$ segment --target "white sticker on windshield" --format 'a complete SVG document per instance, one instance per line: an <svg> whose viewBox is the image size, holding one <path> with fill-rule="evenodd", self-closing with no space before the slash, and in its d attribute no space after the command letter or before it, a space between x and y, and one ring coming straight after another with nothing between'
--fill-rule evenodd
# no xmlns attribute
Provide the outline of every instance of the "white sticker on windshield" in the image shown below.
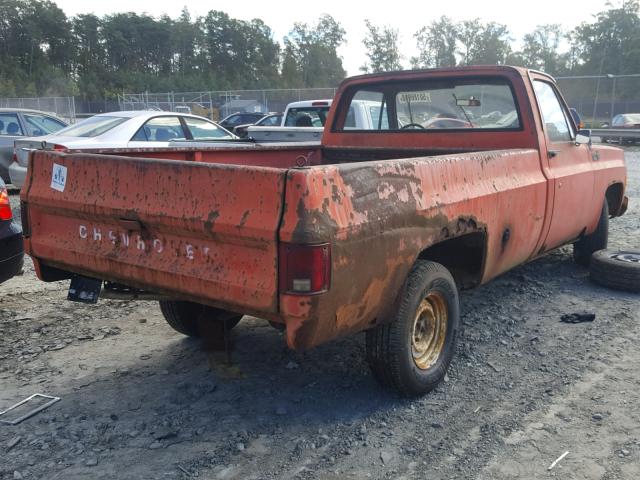
<svg viewBox="0 0 640 480"><path fill-rule="evenodd" d="M67 173L67 169L65 166L54 163L52 173L51 188L58 191L63 192L65 188L66 182Z"/></svg>

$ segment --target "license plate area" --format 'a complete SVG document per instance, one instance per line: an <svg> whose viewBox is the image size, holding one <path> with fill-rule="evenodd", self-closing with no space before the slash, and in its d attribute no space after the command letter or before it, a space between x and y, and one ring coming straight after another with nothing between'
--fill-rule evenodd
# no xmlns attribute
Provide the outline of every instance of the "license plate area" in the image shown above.
<svg viewBox="0 0 640 480"><path fill-rule="evenodd" d="M67 299L71 301L90 304L94 304L98 302L99 297L102 285L102 280L79 275L75 275L72 279L69 287Z"/></svg>

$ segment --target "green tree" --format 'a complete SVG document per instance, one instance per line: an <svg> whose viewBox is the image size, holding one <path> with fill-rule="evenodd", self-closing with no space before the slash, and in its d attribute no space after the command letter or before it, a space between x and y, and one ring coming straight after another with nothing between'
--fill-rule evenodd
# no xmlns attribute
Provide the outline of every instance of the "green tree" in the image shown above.
<svg viewBox="0 0 640 480"><path fill-rule="evenodd" d="M596 73L608 73L617 75L627 73L637 73L640 69L640 4L638 0L623 0L621 6L617 8L608 3L608 9L597 14L594 23L583 23L575 29L572 34L574 54L578 59L576 69L581 72Z"/></svg>
<svg viewBox="0 0 640 480"><path fill-rule="evenodd" d="M319 20L315 26L310 26L304 23L295 23L293 29L284 39L285 51L283 62L283 72L286 66L286 76L282 77L284 83L298 80L303 87L324 87L337 85L346 75L341 59L336 50L344 43L346 32L338 22L329 15L325 14ZM293 69L297 70L297 75L294 75Z"/></svg>
<svg viewBox="0 0 640 480"><path fill-rule="evenodd" d="M564 56L559 53L560 44L565 36L561 26L557 24L540 25L532 32L525 35L523 39L522 58L523 65L532 68L555 74L563 69Z"/></svg>
<svg viewBox="0 0 640 480"><path fill-rule="evenodd" d="M400 70L402 67L398 44L398 30L387 26L379 27L374 25L367 19L364 20L368 31L363 43L367 51L368 62L360 68L365 72L378 72Z"/></svg>
<svg viewBox="0 0 640 480"><path fill-rule="evenodd" d="M457 65L456 58L458 34L458 27L449 17L443 16L441 18L422 28L414 35L416 40L419 52L418 56L411 59L412 67L417 68L445 67Z"/></svg>
<svg viewBox="0 0 640 480"><path fill-rule="evenodd" d="M462 49L460 65L488 65L505 64L511 50L510 43L511 41L508 28L505 25L494 22L489 22L485 24L476 19L471 21L465 21L458 25L458 39Z"/></svg>
<svg viewBox="0 0 640 480"><path fill-rule="evenodd" d="M203 47L208 63L208 69L218 72L219 86L226 88L251 88L259 86L267 87L273 86L278 76L279 46L273 39L272 30L260 20L255 19L249 22L231 18L226 13L218 11L210 11L200 22L203 33Z"/></svg>

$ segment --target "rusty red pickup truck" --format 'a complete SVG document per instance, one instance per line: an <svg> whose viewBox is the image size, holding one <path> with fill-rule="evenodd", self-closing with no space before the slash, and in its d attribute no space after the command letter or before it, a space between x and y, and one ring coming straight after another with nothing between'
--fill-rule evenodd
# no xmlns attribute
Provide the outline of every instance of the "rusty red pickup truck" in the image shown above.
<svg viewBox="0 0 640 480"><path fill-rule="evenodd" d="M183 334L198 336L213 324L222 336L245 315L258 316L283 329L290 348L307 349L340 336L365 331L367 358L376 379L405 395L423 395L440 382L450 364L461 327L458 290L480 285L510 269L572 242L576 261L587 265L592 252L606 247L609 218L624 214L626 170L621 149L591 144L588 131L578 131L567 106L550 75L504 65L411 71L358 76L342 82L328 116L321 145L276 145L242 148L177 148L161 150L32 151L27 179L21 195L25 244L40 279L50 281L70 278L73 291L85 281L91 300L104 280L104 288L134 297L142 292L158 295L161 310L170 325ZM365 131L354 126L349 112L352 102L365 102L375 120Z"/></svg>

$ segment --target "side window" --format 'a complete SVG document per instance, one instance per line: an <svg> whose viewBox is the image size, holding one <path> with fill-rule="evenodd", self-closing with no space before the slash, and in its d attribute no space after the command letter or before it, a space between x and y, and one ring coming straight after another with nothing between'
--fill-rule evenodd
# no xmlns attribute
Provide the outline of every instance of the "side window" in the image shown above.
<svg viewBox="0 0 640 480"><path fill-rule="evenodd" d="M13 136L23 136L24 134L20 125L17 114L7 113L0 113L0 135Z"/></svg>
<svg viewBox="0 0 640 480"><path fill-rule="evenodd" d="M167 142L173 140L184 140L185 136L183 128L178 117L172 116L165 116L161 117L156 117L147 121L144 126L139 129L132 139L134 141Z"/></svg>
<svg viewBox="0 0 640 480"><path fill-rule="evenodd" d="M233 138L226 132L213 123L200 119L188 117L183 117L191 133L193 140L211 140L227 138Z"/></svg>
<svg viewBox="0 0 640 480"><path fill-rule="evenodd" d="M551 85L543 81L535 80L534 87L541 112L549 140L553 142L557 142L568 141L572 139L572 135L566 117L559 100Z"/></svg>
<svg viewBox="0 0 640 480"><path fill-rule="evenodd" d="M241 115L241 122L244 123L254 123L259 120L262 116L251 114Z"/></svg>
<svg viewBox="0 0 640 480"><path fill-rule="evenodd" d="M267 118L260 124L263 126L279 126L281 122L281 117L279 116L272 116Z"/></svg>
<svg viewBox="0 0 640 480"><path fill-rule="evenodd" d="M234 115L227 119L225 123L229 125L233 126L241 124L242 120L242 116L240 115Z"/></svg>

